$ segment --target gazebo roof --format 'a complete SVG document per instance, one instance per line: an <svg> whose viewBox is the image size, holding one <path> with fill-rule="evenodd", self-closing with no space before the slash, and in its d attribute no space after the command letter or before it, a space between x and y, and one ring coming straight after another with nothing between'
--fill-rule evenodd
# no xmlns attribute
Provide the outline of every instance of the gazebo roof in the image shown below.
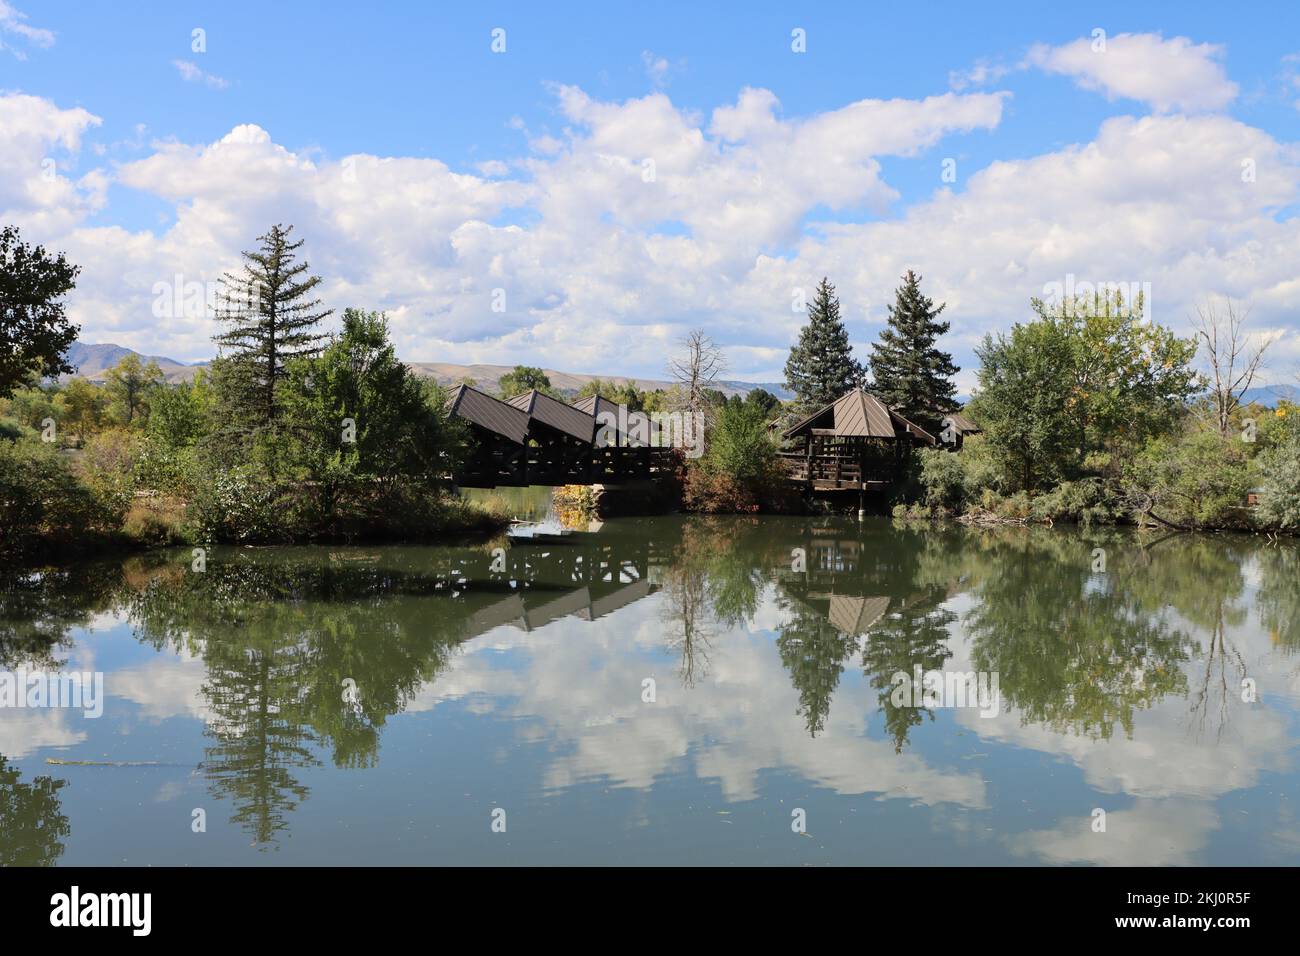
<svg viewBox="0 0 1300 956"><path fill-rule="evenodd" d="M890 606L891 599L886 596L864 597L838 593L830 595L828 617L832 625L838 630L846 634L859 635L864 634L883 618Z"/></svg>
<svg viewBox="0 0 1300 956"><path fill-rule="evenodd" d="M825 431L836 437L857 437L896 440L903 435L911 435L931 445L937 443L934 437L887 406L876 397L860 388L855 388L784 431L783 437L788 438L811 432L814 428Z"/></svg>

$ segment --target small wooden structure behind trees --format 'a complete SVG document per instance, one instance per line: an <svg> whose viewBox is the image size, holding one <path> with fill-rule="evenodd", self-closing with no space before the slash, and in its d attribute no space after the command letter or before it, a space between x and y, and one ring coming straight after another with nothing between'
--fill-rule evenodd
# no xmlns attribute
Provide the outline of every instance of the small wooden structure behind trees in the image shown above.
<svg viewBox="0 0 1300 956"><path fill-rule="evenodd" d="M972 419L962 411L957 411L946 415L941 423L943 427L939 437L942 444L955 451L962 447L967 436L982 433L982 428Z"/></svg>
<svg viewBox="0 0 1300 956"><path fill-rule="evenodd" d="M936 445L934 437L887 406L874 396L856 387L789 428L781 436L794 446L782 452L791 480L804 484L812 491L854 490L861 491L884 489L897 476L901 463L913 445Z"/></svg>

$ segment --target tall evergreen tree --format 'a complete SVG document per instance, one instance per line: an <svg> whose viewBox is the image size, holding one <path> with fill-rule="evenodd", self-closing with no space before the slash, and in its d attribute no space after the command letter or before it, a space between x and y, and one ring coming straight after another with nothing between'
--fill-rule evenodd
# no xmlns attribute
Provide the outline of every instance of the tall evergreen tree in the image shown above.
<svg viewBox="0 0 1300 956"><path fill-rule="evenodd" d="M277 388L287 374L287 364L295 358L316 356L324 336L315 331L318 323L332 312L320 309L321 300L311 295L322 279L307 274L308 262L297 262L296 252L305 240L288 241L293 228L277 224L257 240L261 246L255 251L245 251L242 273L222 276L223 295L217 318L229 324L229 330L214 337L220 347L231 351L224 357L234 368L222 379L228 384L228 396L236 405L241 417L252 425L270 425L279 415Z"/></svg>
<svg viewBox="0 0 1300 956"><path fill-rule="evenodd" d="M921 277L909 270L904 277L903 285L896 290L896 303L889 308L888 324L873 347L869 362L874 382L874 390L881 400L912 421L933 431L938 428L943 416L958 409L954 396L957 388L950 378L960 370L953 364L951 354L938 349L935 344L938 337L948 332L951 324L938 318L945 307L942 303L936 308L932 300L919 291Z"/></svg>
<svg viewBox="0 0 1300 956"><path fill-rule="evenodd" d="M802 406L820 406L830 403L846 392L862 383L864 367L854 357L846 329L840 317L840 305L833 285L824 277L818 285L813 301L808 306L809 322L801 329L798 341L791 349L785 368L786 387L795 393L797 401Z"/></svg>

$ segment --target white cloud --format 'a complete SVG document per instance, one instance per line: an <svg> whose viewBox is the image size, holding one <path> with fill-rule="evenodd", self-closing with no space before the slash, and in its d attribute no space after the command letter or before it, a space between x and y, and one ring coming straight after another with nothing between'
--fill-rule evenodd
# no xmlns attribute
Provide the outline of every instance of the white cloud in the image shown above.
<svg viewBox="0 0 1300 956"><path fill-rule="evenodd" d="M223 78L206 72L191 61L176 59L171 62L182 78L187 82L201 83L212 89L225 89L229 86L229 82Z"/></svg>
<svg viewBox="0 0 1300 956"><path fill-rule="evenodd" d="M1112 99L1120 97L1142 101L1160 112L1182 111L1193 112L1221 110L1237 96L1238 86L1228 79L1221 63L1223 47L1206 43L1196 44L1184 36L1166 40L1159 34L1143 34L1121 34L1105 39L1104 47L1097 41L1085 38L1057 47L1038 44L1029 51L1027 62L1048 72L1071 76L1081 87L1102 92Z"/></svg>
<svg viewBox="0 0 1300 956"><path fill-rule="evenodd" d="M60 109L47 100L18 92L0 96L0 221L18 223L45 235L61 235L102 206L108 178L97 170L74 179L75 160L85 131L100 125L100 119L82 108Z"/></svg>
<svg viewBox="0 0 1300 956"><path fill-rule="evenodd" d="M981 87L991 84L1004 77L1011 72L1011 68L1003 64L985 59L981 59L968 69L959 71L950 71L948 76L949 88L956 92L961 92L972 87Z"/></svg>
<svg viewBox="0 0 1300 956"><path fill-rule="evenodd" d="M17 37L23 44L45 48L52 46L55 40L55 35L51 30L30 26L26 15L15 8L4 0L0 0L0 51L7 51L20 60L26 59L26 54L23 48L13 46L8 38Z"/></svg>
<svg viewBox="0 0 1300 956"><path fill-rule="evenodd" d="M1091 141L959 173L956 185L939 183L940 158L928 152L947 136L996 129L1004 112L1005 93L948 94L916 100L863 100L811 116L785 117L773 92L751 88L705 117L677 108L664 93L605 103L574 87L554 88L564 126L539 136L516 124L533 149L525 157L484 158L472 172L457 172L438 160L358 154L335 159L287 148L260 127L245 124L206 145L157 140L144 158L113 169L118 184L165 200L175 220L162 232L86 224L102 204L107 171L40 182L40 160L53 149L73 153L96 117L21 94L0 99L0 210L41 241L63 248L85 268L69 307L90 341L110 341L186 360L210 356L214 321L202 317L153 318L151 288L177 275L212 282L273 222L295 222L328 305L387 309L400 354L411 361L513 362L601 373L662 374L665 356L688 326L702 326L729 347L733 377L772 381L803 318L790 310L792 291L828 274L838 286L852 339L863 349L874 338L901 272L917 268L934 299L947 302L964 390L972 385L970 349L984 333L1025 316L1028 299L1071 273L1082 280L1150 283L1155 318L1180 330L1196 301L1213 292L1252 302L1254 321L1287 332L1272 354L1279 381L1289 379L1300 345L1295 329L1300 286L1289 266L1300 254L1300 221L1280 215L1300 194L1296 147L1223 115L1118 116L1103 123ZM882 173L881 159L890 156L934 166L936 192L897 211L898 192ZM495 288L506 291L506 312L490 309ZM1254 182L1241 178L1244 158L1255 163Z"/></svg>
<svg viewBox="0 0 1300 956"><path fill-rule="evenodd" d="M407 709L424 710L446 700L479 701L483 707L496 706L519 727L522 740L548 743L543 788L553 794L593 779L607 780L611 786L644 789L687 765L698 779L716 781L727 803L759 798L764 770L779 768L841 794L865 794L928 806L949 804L971 810L989 806L985 780L973 769L940 769L914 753L896 754L891 740L863 735L863 717L876 709L876 692L862 681L848 679L838 688L822 733L811 739L798 709L798 695L770 634L731 628L710 639L707 677L688 690L666 672L664 658L666 597L661 593L593 623L567 617L524 635L507 626L462 645L463 653ZM646 674L658 675L656 706L647 709L636 692ZM764 591L758 620L783 621L771 587ZM516 654L521 666L505 668L493 664L501 652ZM590 677L575 683L577 671Z"/></svg>
<svg viewBox="0 0 1300 956"><path fill-rule="evenodd" d="M647 75L656 86L662 85L670 68L667 58L659 57L647 50L642 52L642 59Z"/></svg>

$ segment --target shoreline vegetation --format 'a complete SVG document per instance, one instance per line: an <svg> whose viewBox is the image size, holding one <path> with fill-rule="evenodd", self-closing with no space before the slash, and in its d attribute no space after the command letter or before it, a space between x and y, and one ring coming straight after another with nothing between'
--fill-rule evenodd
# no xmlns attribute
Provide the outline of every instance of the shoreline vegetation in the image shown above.
<svg viewBox="0 0 1300 956"><path fill-rule="evenodd" d="M704 422L706 439L700 457L678 456L676 470L649 493L611 504L611 513L676 510L703 514L856 513L860 496L815 498L789 479L779 437L784 429L853 388L861 388L944 443L899 455L886 490L870 493L870 510L904 520L954 520L971 525L1061 523L1295 534L1300 528L1300 408L1285 399L1272 408L1245 402L1270 340L1247 333L1238 307L1207 302L1186 339L1148 320L1141 297L1129 304L1118 290L1100 289L1059 302L1030 301L1030 317L1004 334L987 335L978 350L978 388L966 406L956 402L952 357L938 346L950 327L913 272L906 273L867 363L855 359L833 284L823 278L807 305L808 319L791 349L784 376L795 398L784 402L762 389L728 397L722 393L723 351L702 331L691 332L669 365L673 387L649 392L596 379L574 395L557 393L541 369L519 366L499 382L502 399L536 388L568 401L597 394L634 412L683 411ZM216 359L187 382L168 384L156 364L128 355L99 384L77 376L66 355L80 330L66 319L62 298L75 287L78 266L21 240L13 226L0 230L0 561L180 545L419 542L498 533L510 523L507 511L459 496L454 478L474 439L447 411L445 390L398 360L383 313L348 308L332 336L317 331L328 316L291 228L275 225L245 255L242 271L222 277ZM606 496L582 485L555 489L556 513L584 521L603 512ZM975 428L953 441L948 417L957 413Z"/></svg>

